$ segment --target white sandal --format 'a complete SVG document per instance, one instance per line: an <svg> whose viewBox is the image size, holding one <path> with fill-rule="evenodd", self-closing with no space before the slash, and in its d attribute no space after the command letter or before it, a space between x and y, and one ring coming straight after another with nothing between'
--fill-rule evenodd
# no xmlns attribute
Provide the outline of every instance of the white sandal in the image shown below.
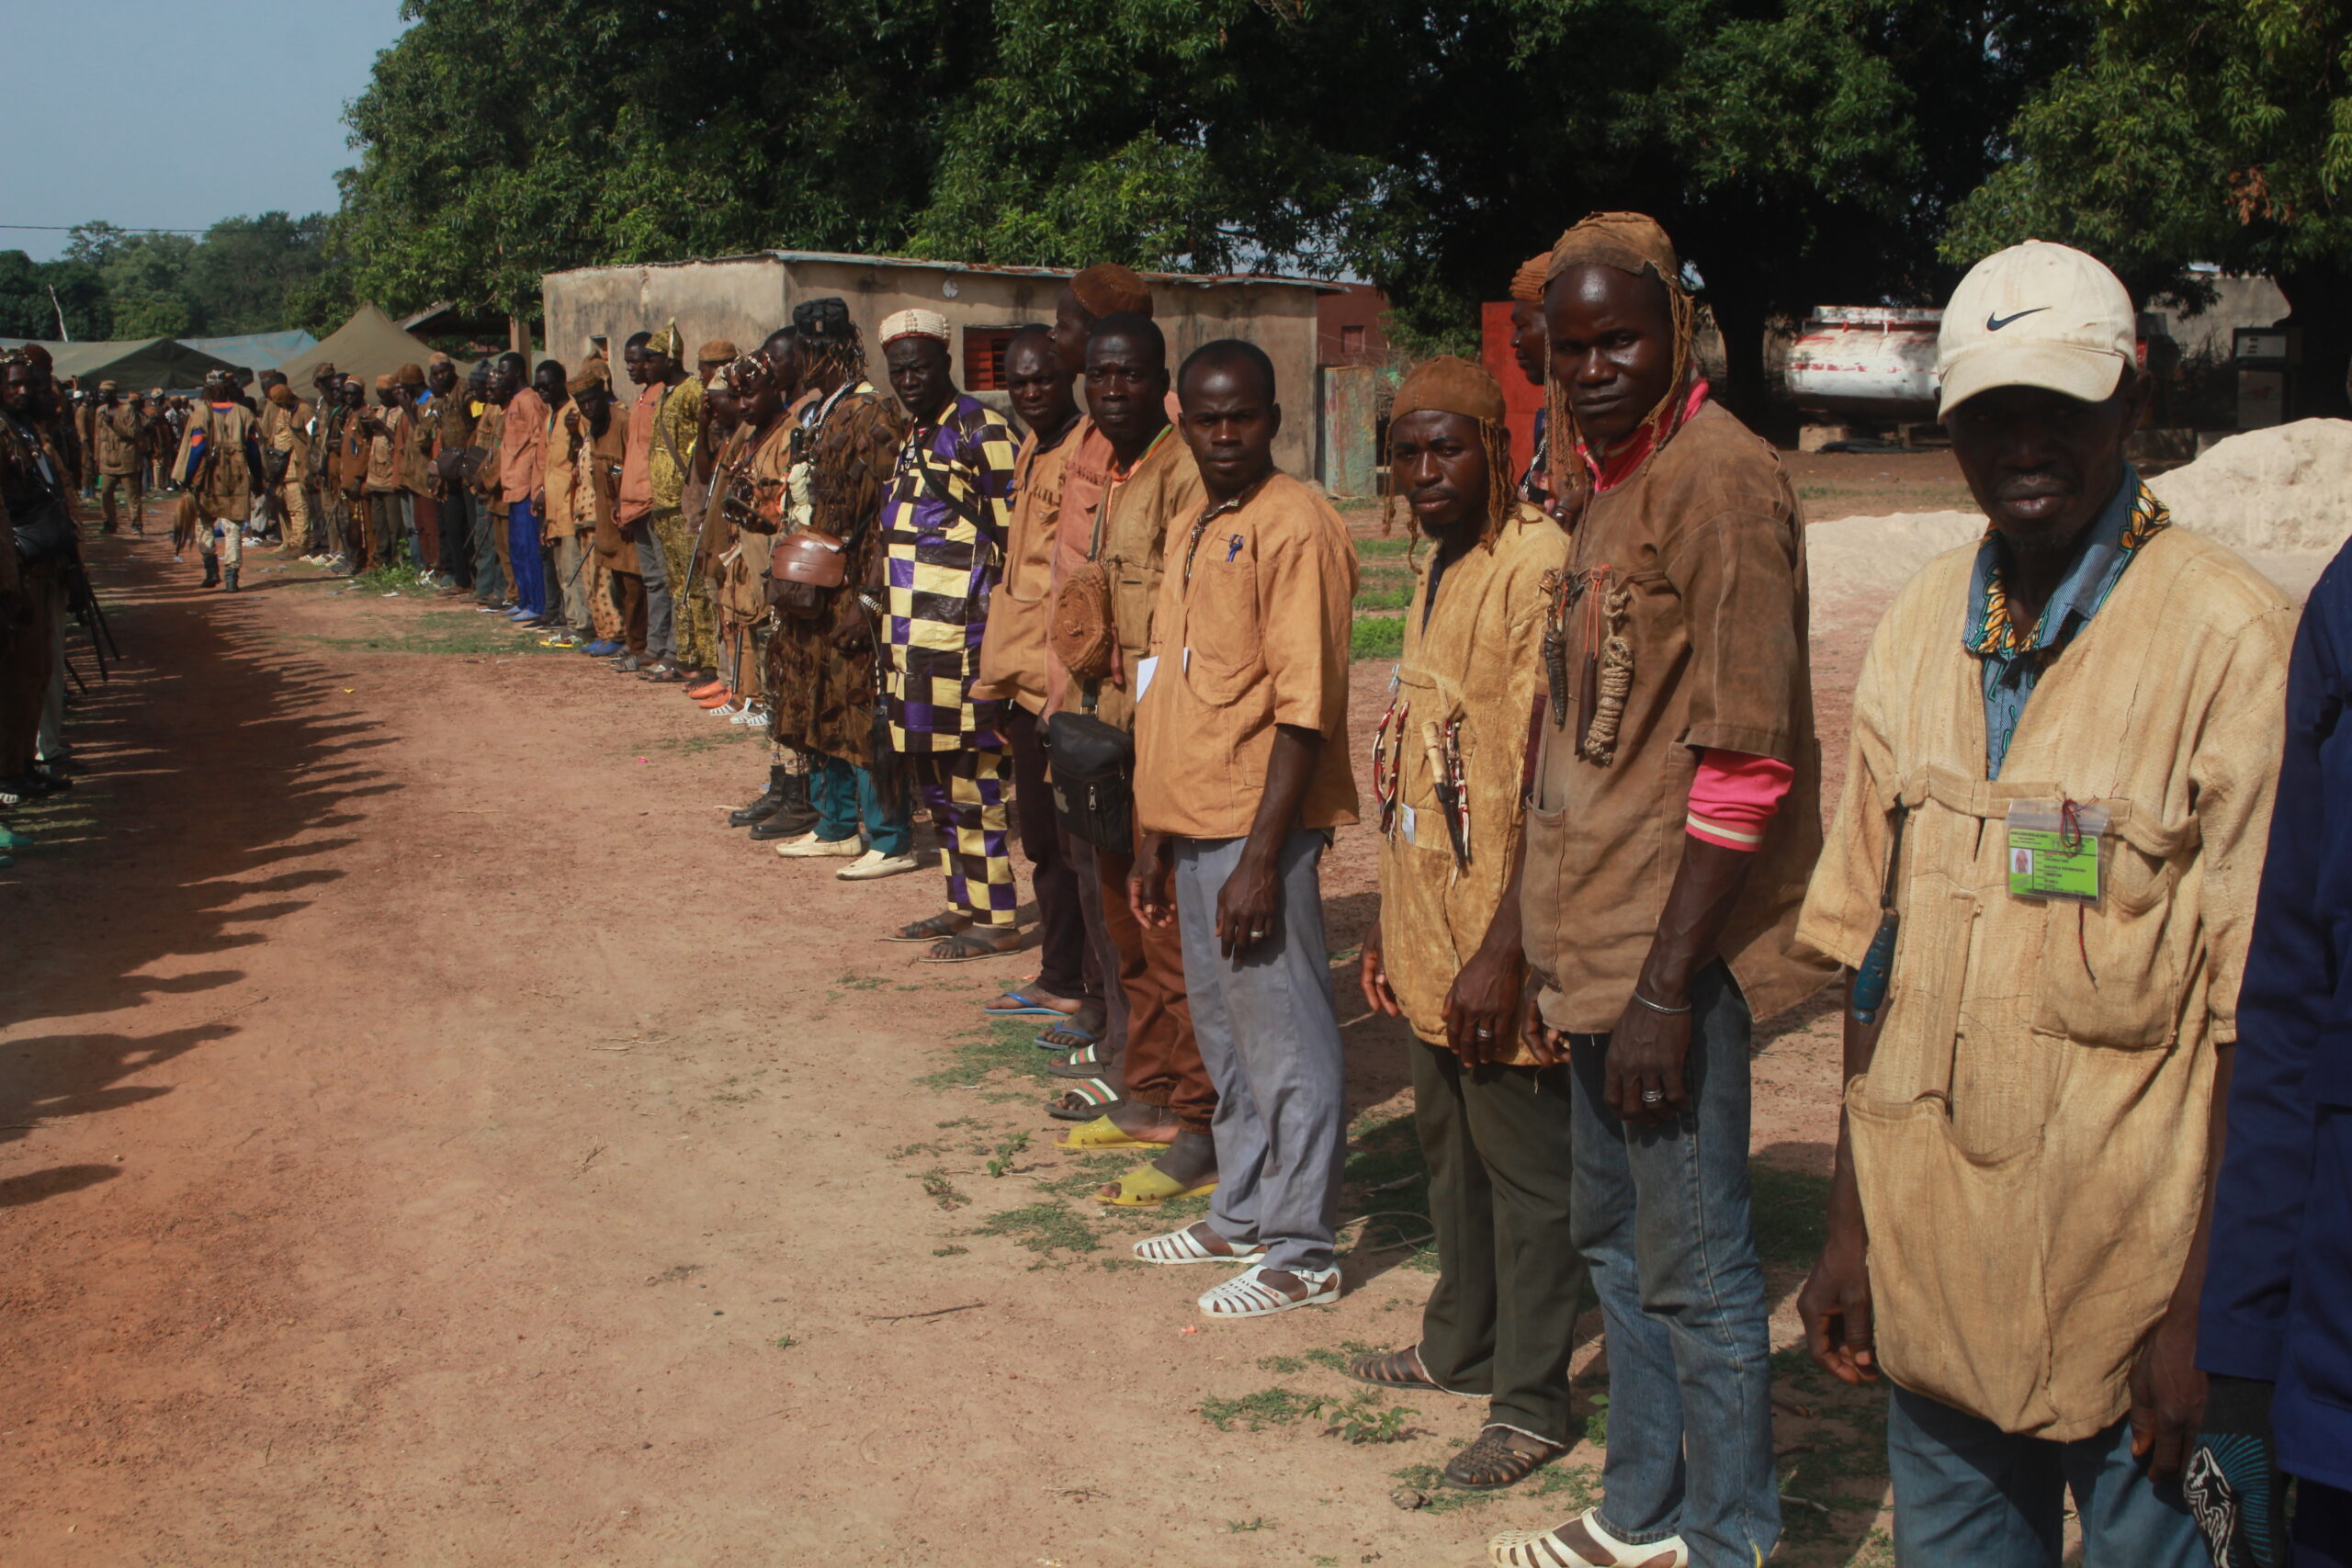
<svg viewBox="0 0 2352 1568"><path fill-rule="evenodd" d="M1342 1282L1340 1269L1336 1266L1324 1270L1289 1270L1310 1288L1305 1296L1295 1298L1261 1280L1265 1267L1261 1262L1199 1296L1196 1303L1203 1314L1218 1319L1261 1318L1304 1306L1334 1303L1340 1297Z"/></svg>
<svg viewBox="0 0 2352 1568"><path fill-rule="evenodd" d="M1262 1244L1227 1244L1236 1249L1225 1255L1210 1251L1188 1228L1140 1240L1133 1244L1133 1256L1144 1262L1155 1264L1214 1263L1245 1265L1253 1263L1266 1256Z"/></svg>
<svg viewBox="0 0 2352 1568"><path fill-rule="evenodd" d="M1596 1558L1561 1540L1556 1529L1507 1531L1491 1538L1488 1547L1489 1562L1496 1568L1688 1568L1689 1550L1679 1534L1654 1542L1632 1543L1621 1540L1599 1524L1596 1509L1589 1509L1569 1523L1580 1524L1585 1534L1604 1555Z"/></svg>

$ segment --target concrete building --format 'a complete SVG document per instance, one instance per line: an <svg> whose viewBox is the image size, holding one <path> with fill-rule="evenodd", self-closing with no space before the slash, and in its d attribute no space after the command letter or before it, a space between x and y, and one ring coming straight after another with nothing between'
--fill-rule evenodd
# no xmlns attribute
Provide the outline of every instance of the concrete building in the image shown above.
<svg viewBox="0 0 2352 1568"><path fill-rule="evenodd" d="M993 265L798 251L772 251L730 257L570 270L542 278L546 352L570 365L598 345L616 353L628 336L677 321L689 355L704 341L722 337L748 351L789 320L793 306L807 299L841 296L865 339L874 380L884 384L876 332L883 318L904 308L929 308L949 321L959 385L1001 411L1009 407L1001 390L1003 345L1015 327L1050 321L1069 269ZM1167 335L1172 367L1195 346L1228 335L1254 342L1273 360L1286 418L1274 454L1283 469L1305 477L1319 476L1318 299L1338 287L1310 279L1253 275L1150 274L1155 319Z"/></svg>

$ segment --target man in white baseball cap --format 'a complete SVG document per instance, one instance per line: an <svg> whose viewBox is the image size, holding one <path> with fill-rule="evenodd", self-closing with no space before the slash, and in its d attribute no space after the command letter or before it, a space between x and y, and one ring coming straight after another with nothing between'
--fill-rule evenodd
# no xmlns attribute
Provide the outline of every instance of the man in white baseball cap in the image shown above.
<svg viewBox="0 0 2352 1568"><path fill-rule="evenodd" d="M1991 525L1981 542L1938 558L1897 594L1858 677L1845 795L1809 890L1798 936L1848 968L1844 1105L1826 1247L1798 1302L1814 1359L1847 1382L1891 1381L1888 1436L1897 1559L1908 1568L2038 1568L2059 1562L2064 1494L2073 1491L2088 1562L2189 1568L2210 1562L2182 1491L2181 1472L2206 1396L2194 1355L2211 1185L2218 1167L2239 986L2282 738L2283 682L2295 612L2250 566L2173 521L2125 457L2148 390L2134 361L2132 301L2110 271L2081 251L2029 242L1982 260L1954 291L1941 327L1942 412L1956 457Z"/></svg>

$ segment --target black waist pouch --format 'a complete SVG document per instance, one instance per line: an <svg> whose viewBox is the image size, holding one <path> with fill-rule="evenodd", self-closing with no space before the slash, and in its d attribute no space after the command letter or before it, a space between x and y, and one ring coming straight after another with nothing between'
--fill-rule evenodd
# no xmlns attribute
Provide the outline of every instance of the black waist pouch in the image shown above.
<svg viewBox="0 0 2352 1568"><path fill-rule="evenodd" d="M1057 819L1066 831L1097 847L1131 854L1135 847L1132 784L1135 752L1132 736L1090 714L1059 712L1049 716L1043 738L1049 763Z"/></svg>

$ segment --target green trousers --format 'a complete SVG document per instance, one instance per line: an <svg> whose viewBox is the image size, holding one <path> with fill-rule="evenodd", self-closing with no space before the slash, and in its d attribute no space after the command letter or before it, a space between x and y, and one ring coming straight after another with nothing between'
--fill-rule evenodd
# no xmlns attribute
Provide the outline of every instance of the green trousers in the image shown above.
<svg viewBox="0 0 2352 1568"><path fill-rule="evenodd" d="M1430 1201L1442 1274L1425 1309L1419 1355L1430 1378L1449 1392L1490 1397L1490 1421L1555 1443L1569 1443L1567 1371L1575 1320L1586 1303L1586 1268L1572 1240L1569 1219L1571 1095L1568 1067L1483 1066L1468 1070L1453 1053L1417 1042L1408 1047L1416 1101L1416 1125L1430 1173Z"/></svg>

